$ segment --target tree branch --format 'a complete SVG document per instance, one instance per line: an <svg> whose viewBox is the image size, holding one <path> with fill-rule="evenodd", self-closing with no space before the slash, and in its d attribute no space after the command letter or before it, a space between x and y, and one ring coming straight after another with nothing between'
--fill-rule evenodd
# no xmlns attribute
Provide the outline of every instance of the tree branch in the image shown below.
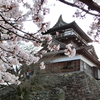
<svg viewBox="0 0 100 100"><path fill-rule="evenodd" d="M94 16L99 16L100 18L100 15L98 14L93 13L89 12L90 11L83 8L81 8L77 5L76 5L73 3L68 2L64 0L58 0L61 2L65 4L69 5L73 7L75 7L82 10L87 13ZM92 6L88 6L89 8L89 9L93 10L94 6L92 9ZM100 7L99 5L98 9L99 8L99 11L97 10L96 9L95 7L95 11L97 11L97 12L100 12L100 10L99 6ZM82 1L87 1L85 0L80 0L82 3ZM87 3L85 3L85 4L86 4ZM88 3L88 5L89 5L89 4ZM83 3L84 3L84 2L83 2Z"/></svg>
<svg viewBox="0 0 100 100"><path fill-rule="evenodd" d="M78 0L84 3L88 6L89 9L94 10L100 13L100 6L96 3L92 1L94 0Z"/></svg>

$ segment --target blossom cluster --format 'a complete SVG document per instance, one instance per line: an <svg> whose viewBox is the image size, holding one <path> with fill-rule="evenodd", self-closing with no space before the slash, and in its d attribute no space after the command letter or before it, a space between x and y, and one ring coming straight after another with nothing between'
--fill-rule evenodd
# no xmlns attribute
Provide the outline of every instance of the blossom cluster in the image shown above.
<svg viewBox="0 0 100 100"><path fill-rule="evenodd" d="M48 45L48 49L51 51L58 51L60 48L60 44L58 45Z"/></svg>
<svg viewBox="0 0 100 100"><path fill-rule="evenodd" d="M27 0L0 0L0 65L1 63L0 70L0 83L6 82L12 84L19 84L18 77L14 75L7 71L14 69L13 66L17 66L21 64L19 63L25 63L28 65L33 64L31 63L36 63L38 62L40 58L39 56L35 56L32 52L34 52L34 50L30 52L27 50L20 48L20 42L23 41L27 42L31 41L32 42L34 46L42 46L42 44L44 41L47 42L51 40L52 39L51 35L42 35L41 32L46 32L49 27L50 23L48 22L44 22L44 16L49 13L49 8L46 7L46 0L35 0L31 1L34 3L27 2ZM29 19L30 17L34 24L36 24L39 29L36 33L30 33L25 31L23 27L23 23ZM43 67L43 64L42 63L39 65ZM24 8L25 10L25 11L23 10ZM20 9L21 8L23 9Z"/></svg>
<svg viewBox="0 0 100 100"><path fill-rule="evenodd" d="M67 46L66 44L66 49L64 50L64 54L70 57L74 57L76 54L76 49L74 48L72 48L72 44L68 44Z"/></svg>
<svg viewBox="0 0 100 100"><path fill-rule="evenodd" d="M44 62L41 62L40 65L40 69L45 69L45 67Z"/></svg>

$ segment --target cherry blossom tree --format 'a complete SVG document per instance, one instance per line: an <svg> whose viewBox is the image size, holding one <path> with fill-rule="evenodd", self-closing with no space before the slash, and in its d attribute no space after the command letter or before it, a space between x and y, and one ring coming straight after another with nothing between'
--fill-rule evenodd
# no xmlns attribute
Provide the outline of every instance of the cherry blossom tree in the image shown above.
<svg viewBox="0 0 100 100"><path fill-rule="evenodd" d="M51 41L52 37L49 35L42 35L41 32L46 32L49 27L49 22L44 22L44 17L48 12L49 14L49 8L47 8L45 7L46 3L46 0L33 0L33 4L28 3L27 0L0 0L0 65L1 63L0 70L0 83L4 83L5 82L13 84L19 84L18 77L6 71L10 70L8 69L12 70L13 68L13 66L18 66L21 64L25 63L28 65L30 65L32 63L36 63L39 61L40 57L30 53L35 51L28 52L27 50L20 48L20 44L19 46L20 41L24 41L27 42L31 41L32 42L34 46L42 46L43 41L44 42L48 42ZM38 29L35 33L31 33L27 32L23 29L23 26L24 22L28 20L29 18L37 25ZM20 8L25 9L25 11L21 10L20 9Z"/></svg>

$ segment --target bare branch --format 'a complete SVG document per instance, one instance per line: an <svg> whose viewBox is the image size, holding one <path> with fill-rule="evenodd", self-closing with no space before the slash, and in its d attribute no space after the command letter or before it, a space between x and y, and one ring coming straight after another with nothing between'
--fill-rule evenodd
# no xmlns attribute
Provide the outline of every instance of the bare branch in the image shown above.
<svg viewBox="0 0 100 100"><path fill-rule="evenodd" d="M88 6L89 9L94 10L100 13L100 6L96 3L92 1L94 0L79 0L84 3Z"/></svg>
<svg viewBox="0 0 100 100"><path fill-rule="evenodd" d="M73 3L68 2L64 0L58 0L61 2L65 4L69 5L73 7L75 7L82 10L87 13L94 16L99 16L100 18L100 14L96 14L91 12L88 12L90 11L83 8L81 8L77 5L76 5ZM99 12L100 12L100 8L99 7ZM84 0L79 0L82 1ZM98 10L94 10L97 11L98 11ZM87 0L85 0L85 1L86 1ZM83 3L84 3L84 2L83 1ZM92 8L91 9L92 11Z"/></svg>

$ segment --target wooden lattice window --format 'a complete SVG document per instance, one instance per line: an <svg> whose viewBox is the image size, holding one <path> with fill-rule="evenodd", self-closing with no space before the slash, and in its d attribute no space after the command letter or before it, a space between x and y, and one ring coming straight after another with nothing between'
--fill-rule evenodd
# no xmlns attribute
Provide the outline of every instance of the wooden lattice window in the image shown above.
<svg viewBox="0 0 100 100"><path fill-rule="evenodd" d="M73 63L74 69L76 71L80 70L80 60L73 61L74 65Z"/></svg>
<svg viewBox="0 0 100 100"><path fill-rule="evenodd" d="M75 60L77 61L70 61L65 63L63 67L63 70L61 71L76 71L80 70L80 60Z"/></svg>

